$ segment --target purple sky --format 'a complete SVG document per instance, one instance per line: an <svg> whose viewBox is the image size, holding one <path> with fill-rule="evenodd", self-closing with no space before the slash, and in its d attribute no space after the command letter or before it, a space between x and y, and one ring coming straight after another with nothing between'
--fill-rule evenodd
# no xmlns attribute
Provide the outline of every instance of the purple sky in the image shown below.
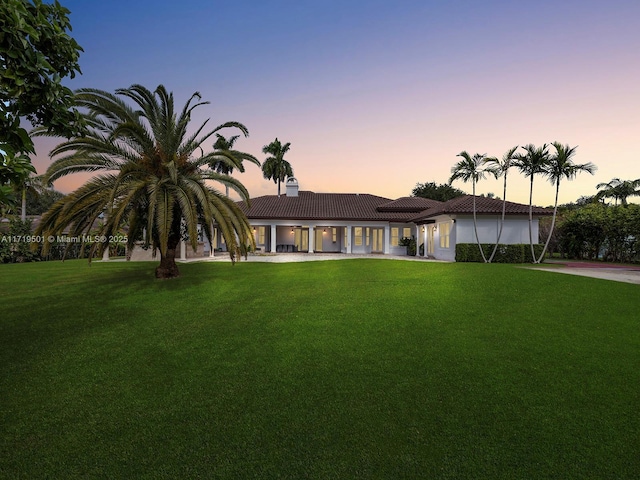
<svg viewBox="0 0 640 480"><path fill-rule="evenodd" d="M640 179L640 158L635 141L640 137L640 4L637 0L437 1L388 2L372 1L255 1L251 2L179 1L112 1L61 0L71 11L72 34L85 50L79 61L84 75L66 83L72 88L93 87L112 91L138 82L153 90L160 83L174 92L179 108L195 90L212 104L199 108L194 124L208 117L214 125L235 119L250 128L250 138L239 140L237 146L263 160L262 147L276 137L293 145L287 157L303 190L370 193L392 198L409 195L416 182L446 182L461 150L500 156L512 146L557 141L578 146L576 163L594 162L599 168L595 176L585 174L561 187L560 203L596 193L595 184L616 178ZM276 186L263 178L259 168L248 164L246 173L237 175L253 196L276 193ZM507 199L528 204L528 182L513 170ZM539 178L534 188L534 204L553 204L553 186ZM39 139L36 166L42 173L51 161L46 156L54 141ZM500 183L487 179L478 185L478 192L502 194ZM83 178L71 176L56 183L56 188L67 192L79 185ZM470 192L472 186L454 182L455 186Z"/></svg>

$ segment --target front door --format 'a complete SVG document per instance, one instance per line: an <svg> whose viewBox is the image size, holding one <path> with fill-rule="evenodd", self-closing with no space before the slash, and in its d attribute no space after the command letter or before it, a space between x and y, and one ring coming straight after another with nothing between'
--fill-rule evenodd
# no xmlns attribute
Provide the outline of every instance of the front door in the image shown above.
<svg viewBox="0 0 640 480"><path fill-rule="evenodd" d="M434 226L430 224L427 228L427 254L429 255L433 255L434 253Z"/></svg>
<svg viewBox="0 0 640 480"><path fill-rule="evenodd" d="M384 235L384 229L380 228L373 228L372 231L373 240L372 245L372 252L378 253L382 253L384 249L383 239Z"/></svg>

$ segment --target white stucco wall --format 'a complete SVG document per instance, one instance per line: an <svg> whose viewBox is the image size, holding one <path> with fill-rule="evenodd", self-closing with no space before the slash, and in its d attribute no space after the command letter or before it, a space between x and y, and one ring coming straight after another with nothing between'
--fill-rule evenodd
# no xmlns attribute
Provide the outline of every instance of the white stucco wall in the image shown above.
<svg viewBox="0 0 640 480"><path fill-rule="evenodd" d="M434 232L434 257L439 260L450 261L455 261L455 249L457 234L457 224L453 222L449 216L440 216L434 218L436 229ZM441 246L442 244L441 240L443 231L443 224L447 224L450 225L449 241L449 247Z"/></svg>
<svg viewBox="0 0 640 480"><path fill-rule="evenodd" d="M529 228L528 217L524 216L506 216L505 222L500 240L500 244L512 244L529 243ZM478 236L481 243L496 243L500 222L500 216L493 216L489 217L485 215L477 217L477 224ZM457 239L457 243L473 243L477 242L474 230L473 217L469 216L461 217L456 217L456 225L458 232ZM533 219L532 230L533 242L538 244L538 218Z"/></svg>
<svg viewBox="0 0 640 480"><path fill-rule="evenodd" d="M444 215L434 218L436 228L434 232L434 251L433 255L436 259L448 261L455 261L455 247L457 243L476 243L476 239L472 216L458 216L454 218ZM507 216L505 222L500 240L500 244L529 244L529 225L527 216ZM500 216L478 216L477 224L478 234L481 243L495 243L498 235L500 220ZM443 224L450 224L449 247L442 246ZM534 243L538 243L539 232L538 225L538 218L533 218L532 233Z"/></svg>

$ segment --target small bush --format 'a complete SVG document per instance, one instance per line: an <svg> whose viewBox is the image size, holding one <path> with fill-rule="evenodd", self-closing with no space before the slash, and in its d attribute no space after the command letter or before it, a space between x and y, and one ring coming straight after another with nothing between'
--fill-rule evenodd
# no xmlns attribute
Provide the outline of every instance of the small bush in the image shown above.
<svg viewBox="0 0 640 480"><path fill-rule="evenodd" d="M416 240L414 236L410 237L412 238L407 237L403 237L399 240L398 245L401 246L406 246L407 248L407 255L410 256L416 256L416 248L417 250Z"/></svg>
<svg viewBox="0 0 640 480"><path fill-rule="evenodd" d="M29 239L31 239L32 220L28 219L24 221L17 217L10 220L9 229L8 234L0 234L0 263L19 263L35 261L40 259L39 255L31 251Z"/></svg>

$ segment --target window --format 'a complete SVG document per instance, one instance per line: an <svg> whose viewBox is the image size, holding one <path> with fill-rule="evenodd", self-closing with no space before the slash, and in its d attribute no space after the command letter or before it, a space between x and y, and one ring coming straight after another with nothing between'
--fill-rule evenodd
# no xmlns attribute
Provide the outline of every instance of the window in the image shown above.
<svg viewBox="0 0 640 480"><path fill-rule="evenodd" d="M335 243L337 242L337 228L333 227L332 230L332 242Z"/></svg>
<svg viewBox="0 0 640 480"><path fill-rule="evenodd" d="M450 232L451 224L447 222L448 223L438 223L438 230L440 234L440 248L450 248Z"/></svg>
<svg viewBox="0 0 640 480"><path fill-rule="evenodd" d="M370 229L368 226L365 231L366 242L366 246L369 246L370 244Z"/></svg>
<svg viewBox="0 0 640 480"><path fill-rule="evenodd" d="M258 239L257 244L262 245L266 244L265 243L265 232L266 228L263 226L259 226L258 229Z"/></svg>
<svg viewBox="0 0 640 480"><path fill-rule="evenodd" d="M362 246L362 235L363 231L362 227L355 227L354 230L354 245L358 246Z"/></svg>
<svg viewBox="0 0 640 480"><path fill-rule="evenodd" d="M402 237L405 238L411 238L411 228L409 227L404 227L403 230Z"/></svg>
<svg viewBox="0 0 640 480"><path fill-rule="evenodd" d="M399 228L397 227L392 227L391 230L391 246L398 246L399 242Z"/></svg>

